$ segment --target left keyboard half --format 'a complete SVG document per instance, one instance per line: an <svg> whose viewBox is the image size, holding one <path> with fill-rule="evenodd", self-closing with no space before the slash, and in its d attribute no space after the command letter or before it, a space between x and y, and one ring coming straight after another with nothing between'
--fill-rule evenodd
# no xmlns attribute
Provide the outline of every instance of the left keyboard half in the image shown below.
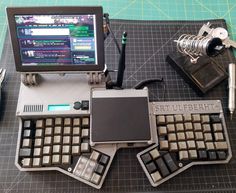
<svg viewBox="0 0 236 193"><path fill-rule="evenodd" d="M24 119L20 119L20 126L16 159L16 163L19 168L24 171L58 170L87 184L97 188L101 188L105 177L110 166L115 152L114 150L103 152L90 148L90 116L84 116L82 117L59 117Z"/></svg>

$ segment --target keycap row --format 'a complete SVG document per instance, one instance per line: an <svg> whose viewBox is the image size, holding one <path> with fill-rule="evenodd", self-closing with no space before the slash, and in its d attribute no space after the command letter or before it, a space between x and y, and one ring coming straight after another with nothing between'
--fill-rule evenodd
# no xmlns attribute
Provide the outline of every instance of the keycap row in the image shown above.
<svg viewBox="0 0 236 193"><path fill-rule="evenodd" d="M160 115L156 116L156 121L157 125L160 125L174 123L191 122L195 123L197 122L204 123L208 123L212 122L214 123L221 122L221 120L218 114L214 114L210 115L206 114L177 114L173 115Z"/></svg>
<svg viewBox="0 0 236 193"><path fill-rule="evenodd" d="M29 129L33 127L38 128L50 127L57 126L77 126L88 127L90 123L89 122L89 117L81 117L71 118L67 117L67 118L58 117L56 118L49 118L34 120L24 120L23 127L25 129Z"/></svg>
<svg viewBox="0 0 236 193"><path fill-rule="evenodd" d="M184 123L168 124L167 125L159 126L157 127L158 133L161 136L168 134L168 133L181 132L186 131L184 132L191 131L195 131L193 132L201 131L205 133L206 132L219 132L223 130L222 124L220 123L207 124L195 123L188 122Z"/></svg>

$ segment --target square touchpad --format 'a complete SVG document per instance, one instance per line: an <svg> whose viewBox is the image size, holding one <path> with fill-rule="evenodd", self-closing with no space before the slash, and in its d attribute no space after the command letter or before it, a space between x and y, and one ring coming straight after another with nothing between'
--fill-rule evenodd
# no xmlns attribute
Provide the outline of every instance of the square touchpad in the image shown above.
<svg viewBox="0 0 236 193"><path fill-rule="evenodd" d="M91 139L92 143L119 143L146 142L151 139L151 134L149 118L148 101L148 90L131 90L96 90L92 92L91 117Z"/></svg>

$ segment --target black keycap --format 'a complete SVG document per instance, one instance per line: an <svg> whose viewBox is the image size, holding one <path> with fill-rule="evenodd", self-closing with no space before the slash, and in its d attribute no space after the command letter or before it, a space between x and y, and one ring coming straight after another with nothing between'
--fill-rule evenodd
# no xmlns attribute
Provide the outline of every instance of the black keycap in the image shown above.
<svg viewBox="0 0 236 193"><path fill-rule="evenodd" d="M221 121L221 120L218 114L212 114L214 115L210 115L210 119L212 123L220 123Z"/></svg>
<svg viewBox="0 0 236 193"><path fill-rule="evenodd" d="M21 148L19 151L19 157L30 157L32 154L32 150L29 148Z"/></svg>
<svg viewBox="0 0 236 193"><path fill-rule="evenodd" d="M31 137L32 131L28 129L25 129L23 135L24 139L25 138Z"/></svg>
<svg viewBox="0 0 236 193"><path fill-rule="evenodd" d="M216 160L217 156L216 158L216 152L212 151L209 151L208 154L210 160Z"/></svg>
<svg viewBox="0 0 236 193"><path fill-rule="evenodd" d="M225 160L227 157L227 155L225 151L217 151L217 155L220 160Z"/></svg>
<svg viewBox="0 0 236 193"><path fill-rule="evenodd" d="M30 120L25 120L24 123L24 128L26 129L31 128L32 124L32 121Z"/></svg>
<svg viewBox="0 0 236 193"><path fill-rule="evenodd" d="M198 154L199 159L207 159L207 152L204 150L200 150L199 149Z"/></svg>
<svg viewBox="0 0 236 193"><path fill-rule="evenodd" d="M103 175L105 168L103 165L100 164L99 163L95 169L95 172L100 175Z"/></svg>
<svg viewBox="0 0 236 193"><path fill-rule="evenodd" d="M152 159L150 154L148 153L147 153L143 155L142 154L141 158L145 165L151 161Z"/></svg>
<svg viewBox="0 0 236 193"><path fill-rule="evenodd" d="M100 158L99 163L105 165L107 165L109 160L109 156L103 154Z"/></svg>
<svg viewBox="0 0 236 193"><path fill-rule="evenodd" d="M167 165L171 172L173 172L177 170L178 168L174 161L169 153L168 153L164 155L164 159Z"/></svg>
<svg viewBox="0 0 236 193"><path fill-rule="evenodd" d="M170 174L170 173L167 167L162 158L160 158L156 160L156 163L160 171L162 176L165 177Z"/></svg>
<svg viewBox="0 0 236 193"><path fill-rule="evenodd" d="M154 162L152 162L148 164L147 163L146 167L148 171L150 174L156 171L157 169L157 168Z"/></svg>
<svg viewBox="0 0 236 193"><path fill-rule="evenodd" d="M83 100L81 104L81 110L89 110L89 101L87 100Z"/></svg>

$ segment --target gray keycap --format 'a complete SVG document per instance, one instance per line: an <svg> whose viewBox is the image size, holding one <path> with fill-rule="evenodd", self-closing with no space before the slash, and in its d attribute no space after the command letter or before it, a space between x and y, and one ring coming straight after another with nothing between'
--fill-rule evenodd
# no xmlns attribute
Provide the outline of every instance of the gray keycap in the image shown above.
<svg viewBox="0 0 236 193"><path fill-rule="evenodd" d="M71 146L69 145L63 145L62 148L62 153L65 154L70 154L71 150Z"/></svg>
<svg viewBox="0 0 236 193"><path fill-rule="evenodd" d="M159 142L160 146L160 150L168 150L169 146L168 141L167 140L163 140Z"/></svg>
<svg viewBox="0 0 236 193"><path fill-rule="evenodd" d="M188 142L187 140L187 145L188 149L195 149L196 147L195 141L193 140L189 140Z"/></svg>
<svg viewBox="0 0 236 193"><path fill-rule="evenodd" d="M183 120L186 122L191 122L192 121L192 117L191 114L184 114L183 116Z"/></svg>
<svg viewBox="0 0 236 193"><path fill-rule="evenodd" d="M158 132L159 136L162 136L167 134L167 128L164 126L160 126L156 129L158 129Z"/></svg>
<svg viewBox="0 0 236 193"><path fill-rule="evenodd" d="M47 118L46 120L46 124L44 125L48 126L52 126L53 124L53 119L51 118Z"/></svg>
<svg viewBox="0 0 236 193"><path fill-rule="evenodd" d="M179 132L178 134L177 132L177 137L178 141L182 141L186 139L185 137L185 133L183 132Z"/></svg>
<svg viewBox="0 0 236 193"><path fill-rule="evenodd" d="M65 145L69 144L67 145L71 144L71 136L63 136L63 144Z"/></svg>
<svg viewBox="0 0 236 193"><path fill-rule="evenodd" d="M93 173L91 180L91 182L97 185L98 185L100 181L102 176L99 175L95 173Z"/></svg>
<svg viewBox="0 0 236 193"><path fill-rule="evenodd" d="M89 125L89 118L85 117L83 118L82 119L82 126L84 127L88 127Z"/></svg>
<svg viewBox="0 0 236 193"><path fill-rule="evenodd" d="M36 128L43 128L44 126L44 120L37 120L36 123Z"/></svg>
<svg viewBox="0 0 236 193"><path fill-rule="evenodd" d="M65 125L63 134L66 135L71 135L71 127L70 126L66 126Z"/></svg>
<svg viewBox="0 0 236 193"><path fill-rule="evenodd" d="M171 142L175 142L177 140L176 135L175 133L172 133L168 134L168 141Z"/></svg>
<svg viewBox="0 0 236 193"><path fill-rule="evenodd" d="M22 161L23 167L31 167L32 162L32 158L24 158Z"/></svg>
<svg viewBox="0 0 236 193"><path fill-rule="evenodd" d="M192 121L195 122L200 122L201 120L200 114L193 114L192 117Z"/></svg>
<svg viewBox="0 0 236 193"><path fill-rule="evenodd" d="M81 128L79 127L73 127L73 135L80 135Z"/></svg>
<svg viewBox="0 0 236 193"><path fill-rule="evenodd" d="M53 155L52 158L52 164L60 164L61 160L61 157L58 153L57 155Z"/></svg>
<svg viewBox="0 0 236 193"><path fill-rule="evenodd" d="M167 127L168 134L169 133L175 132L175 125L173 124L169 124L165 127Z"/></svg>
<svg viewBox="0 0 236 193"><path fill-rule="evenodd" d="M44 146L43 149L43 155L47 155L51 154L51 150L52 150L51 146Z"/></svg>
<svg viewBox="0 0 236 193"><path fill-rule="evenodd" d="M184 122L185 131L192 131L193 130L193 126L191 122L186 122L185 124Z"/></svg>
<svg viewBox="0 0 236 193"><path fill-rule="evenodd" d="M56 118L55 121L55 125L59 126L62 125L62 118Z"/></svg>
<svg viewBox="0 0 236 193"><path fill-rule="evenodd" d="M194 133L191 131L189 131L185 133L186 137L187 140L191 140L194 139Z"/></svg>
<svg viewBox="0 0 236 193"><path fill-rule="evenodd" d="M178 142L178 146L179 150L186 150L187 149L187 145L185 141L181 141L183 142Z"/></svg>
<svg viewBox="0 0 236 193"><path fill-rule="evenodd" d="M90 154L90 159L95 161L99 161L98 160L100 156L100 153L96 151L93 151L91 155Z"/></svg>
<svg viewBox="0 0 236 193"><path fill-rule="evenodd" d="M157 118L156 119L157 125L162 125L166 123L165 118L165 116L163 115L159 115L155 117Z"/></svg>
<svg viewBox="0 0 236 193"><path fill-rule="evenodd" d="M79 145L81 142L80 136L73 136L72 141L72 145Z"/></svg>
<svg viewBox="0 0 236 193"><path fill-rule="evenodd" d="M167 124L174 123L174 116L172 115L167 115L166 118L166 122Z"/></svg>
<svg viewBox="0 0 236 193"><path fill-rule="evenodd" d="M32 149L30 148L20 148L19 151L19 157L30 157L32 153Z"/></svg>
<svg viewBox="0 0 236 193"><path fill-rule="evenodd" d="M37 157L37 156L41 156L42 154L42 148L34 148L34 154L33 155Z"/></svg>
<svg viewBox="0 0 236 193"><path fill-rule="evenodd" d="M222 125L221 123L217 123L213 124L213 131L215 132L219 132L223 130Z"/></svg>
<svg viewBox="0 0 236 193"><path fill-rule="evenodd" d="M222 132L217 133L219 132L215 133L214 132L215 141L224 141L224 137Z"/></svg>
<svg viewBox="0 0 236 193"><path fill-rule="evenodd" d="M211 132L211 129L210 124L204 124L202 125L203 131L204 133Z"/></svg>
<svg viewBox="0 0 236 193"><path fill-rule="evenodd" d="M215 146L217 150L227 150L228 148L227 142L223 141L224 142L214 142Z"/></svg>
<svg viewBox="0 0 236 193"><path fill-rule="evenodd" d="M178 151L178 144L175 142L173 142L169 144L169 150L170 152L174 152Z"/></svg>
<svg viewBox="0 0 236 193"><path fill-rule="evenodd" d="M51 156L45 155L44 157L43 155L42 164L45 165L51 165Z"/></svg>
<svg viewBox="0 0 236 193"><path fill-rule="evenodd" d="M32 121L30 120L25 120L23 126L26 130L26 128L31 128L32 124Z"/></svg>
<svg viewBox="0 0 236 193"><path fill-rule="evenodd" d="M159 157L160 155L159 151L155 148L156 149L154 149L149 152L152 158L155 159Z"/></svg>
<svg viewBox="0 0 236 193"><path fill-rule="evenodd" d="M189 151L184 150L186 151L179 151L179 159L182 160L188 160L189 159L188 152Z"/></svg>
<svg viewBox="0 0 236 193"><path fill-rule="evenodd" d="M203 133L201 132L195 132L195 139L198 140L203 140L204 138L203 137Z"/></svg>
<svg viewBox="0 0 236 193"><path fill-rule="evenodd" d="M214 143L212 142L206 142L205 145L206 145L206 149L209 150L214 150L215 148Z"/></svg>
<svg viewBox="0 0 236 193"><path fill-rule="evenodd" d="M46 137L44 139L44 145L51 145L52 143L52 137L50 136Z"/></svg>
<svg viewBox="0 0 236 193"><path fill-rule="evenodd" d="M25 148L31 148L32 142L32 140L30 139L25 138L24 140L23 138L22 147Z"/></svg>
<svg viewBox="0 0 236 193"><path fill-rule="evenodd" d="M213 141L213 138L211 133L204 133L204 139L206 142Z"/></svg>
<svg viewBox="0 0 236 193"><path fill-rule="evenodd" d="M189 158L192 159L197 159L198 158L197 155L197 151L195 150L190 150L188 151L189 153Z"/></svg>
<svg viewBox="0 0 236 193"><path fill-rule="evenodd" d="M176 126L176 130L177 132L184 131L184 124L182 123L178 123L174 126Z"/></svg>
<svg viewBox="0 0 236 193"><path fill-rule="evenodd" d="M90 147L89 143L83 143L85 142L81 143L81 152L90 152Z"/></svg>
<svg viewBox="0 0 236 193"><path fill-rule="evenodd" d="M60 135L58 135L54 136L54 138L53 143L56 144L61 144L62 138Z"/></svg>
<svg viewBox="0 0 236 193"><path fill-rule="evenodd" d="M58 135L62 134L62 127L60 126L56 126L54 129L54 135Z"/></svg>
<svg viewBox="0 0 236 193"><path fill-rule="evenodd" d="M161 180L162 178L159 172L160 171L157 171L153 173L152 172L151 176L154 183L155 183Z"/></svg>
<svg viewBox="0 0 236 193"><path fill-rule="evenodd" d="M24 138L31 137L32 134L32 130L28 129L25 129L23 133L23 136Z"/></svg>
<svg viewBox="0 0 236 193"><path fill-rule="evenodd" d="M70 164L71 160L71 156L69 155L62 155L62 164Z"/></svg>
<svg viewBox="0 0 236 193"><path fill-rule="evenodd" d="M180 113L179 116L177 113L175 116L174 114L175 122L178 123L183 122L183 117Z"/></svg>
<svg viewBox="0 0 236 193"><path fill-rule="evenodd" d="M35 141L34 146L37 147L41 147L43 144L43 139L41 138L36 138Z"/></svg>
<svg viewBox="0 0 236 193"><path fill-rule="evenodd" d="M61 151L61 145L53 145L53 153L55 154L59 154Z"/></svg>
<svg viewBox="0 0 236 193"><path fill-rule="evenodd" d="M65 118L64 121L64 125L67 126L71 126L71 118Z"/></svg>
<svg viewBox="0 0 236 193"><path fill-rule="evenodd" d="M33 167L40 167L41 165L41 158L33 158Z"/></svg>
<svg viewBox="0 0 236 193"><path fill-rule="evenodd" d="M88 138L89 136L89 129L82 129L81 136L83 138Z"/></svg>
<svg viewBox="0 0 236 193"><path fill-rule="evenodd" d="M42 137L44 136L43 129L36 129L35 136L35 138Z"/></svg>
<svg viewBox="0 0 236 193"><path fill-rule="evenodd" d="M210 118L209 115L201 115L201 122L204 123L209 123L210 122Z"/></svg>
<svg viewBox="0 0 236 193"><path fill-rule="evenodd" d="M53 128L51 127L46 127L45 130L45 136L51 136L53 133Z"/></svg>
<svg viewBox="0 0 236 193"><path fill-rule="evenodd" d="M202 131L202 125L199 123L193 123L193 127L195 132L198 131Z"/></svg>
<svg viewBox="0 0 236 193"><path fill-rule="evenodd" d="M73 121L73 125L76 126L80 126L81 122L80 118L74 118Z"/></svg>
<svg viewBox="0 0 236 193"><path fill-rule="evenodd" d="M204 141L196 141L196 146L198 150L203 149L205 149L205 145Z"/></svg>
<svg viewBox="0 0 236 193"><path fill-rule="evenodd" d="M80 155L81 154L80 151L80 146L76 145L78 146L72 146L72 155Z"/></svg>

